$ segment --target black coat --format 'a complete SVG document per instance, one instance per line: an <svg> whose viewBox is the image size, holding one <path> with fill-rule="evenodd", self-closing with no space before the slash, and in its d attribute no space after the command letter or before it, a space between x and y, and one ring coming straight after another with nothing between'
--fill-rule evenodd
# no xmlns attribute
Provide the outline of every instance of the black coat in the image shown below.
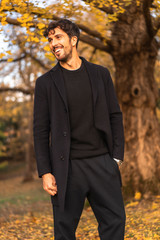
<svg viewBox="0 0 160 240"><path fill-rule="evenodd" d="M53 197L53 201L56 205L58 202L62 210L64 206L68 171L70 147L70 126L67 101L64 82L59 62L58 64L49 71L37 79L35 88L34 109L34 124L33 128L34 134L34 143L39 177L46 173L51 173L55 176L58 190L58 194ZM100 130L102 130L105 134L106 143L108 147L110 155L115 158L123 160L124 150L124 138L122 118L122 113L119 106L111 78L108 69L91 63L82 58L88 73L91 84L92 94L93 94L94 118L95 127Z"/></svg>

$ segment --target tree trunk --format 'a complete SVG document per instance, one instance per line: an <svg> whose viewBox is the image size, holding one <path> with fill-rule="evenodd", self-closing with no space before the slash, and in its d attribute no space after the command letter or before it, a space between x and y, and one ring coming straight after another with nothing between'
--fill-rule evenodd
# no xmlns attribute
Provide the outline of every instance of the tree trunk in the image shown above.
<svg viewBox="0 0 160 240"><path fill-rule="evenodd" d="M155 81L154 74L155 63L158 51L157 43L155 39L150 39L146 34L146 26L144 18L142 14L136 10L136 14L135 15L132 7L132 12L134 19L128 19L126 14L126 19L119 22L115 23L112 36L114 44L113 49L111 54L115 64L116 71L115 80L116 90L123 114L123 117L125 129L125 160L122 169L122 177L124 188L124 195L133 195L135 191L139 191L147 197L152 193L157 193L159 188L158 183L160 180L160 128L156 113L156 105L158 97L158 88Z"/></svg>
<svg viewBox="0 0 160 240"><path fill-rule="evenodd" d="M33 143L33 113L32 109L33 103L33 95L31 95L30 104L31 107L29 115L28 124L29 122L28 131L28 138L25 147L26 153L25 160L26 164L25 173L24 177L23 182L26 182L34 180L35 164L34 152Z"/></svg>

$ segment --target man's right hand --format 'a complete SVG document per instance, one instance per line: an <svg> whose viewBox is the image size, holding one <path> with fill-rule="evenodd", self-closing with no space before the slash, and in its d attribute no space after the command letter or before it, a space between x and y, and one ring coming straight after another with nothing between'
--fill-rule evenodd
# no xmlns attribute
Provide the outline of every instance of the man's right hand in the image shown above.
<svg viewBox="0 0 160 240"><path fill-rule="evenodd" d="M56 193L57 195L57 187L55 177L50 173L46 173L48 174L44 174L42 177L43 181L43 189L51 195L54 196Z"/></svg>

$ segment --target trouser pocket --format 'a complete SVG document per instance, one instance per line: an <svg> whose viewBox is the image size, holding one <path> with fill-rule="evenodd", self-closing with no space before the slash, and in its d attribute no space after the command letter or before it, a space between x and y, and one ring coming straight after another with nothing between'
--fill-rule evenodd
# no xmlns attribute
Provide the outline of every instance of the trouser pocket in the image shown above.
<svg viewBox="0 0 160 240"><path fill-rule="evenodd" d="M104 155L105 165L107 171L115 177L119 177L118 178L120 182L121 188L122 186L122 182L121 175L118 164L117 163L108 153Z"/></svg>

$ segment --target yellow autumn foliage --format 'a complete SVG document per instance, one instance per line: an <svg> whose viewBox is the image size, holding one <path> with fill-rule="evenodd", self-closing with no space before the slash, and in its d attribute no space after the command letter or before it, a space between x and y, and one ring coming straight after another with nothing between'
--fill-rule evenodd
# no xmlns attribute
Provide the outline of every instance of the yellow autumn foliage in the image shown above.
<svg viewBox="0 0 160 240"><path fill-rule="evenodd" d="M44 48L44 50L50 52L50 48L47 44Z"/></svg>
<svg viewBox="0 0 160 240"><path fill-rule="evenodd" d="M13 61L13 58L7 58L9 59L6 61L11 62Z"/></svg>
<svg viewBox="0 0 160 240"><path fill-rule="evenodd" d="M141 193L140 192L136 192L134 198L136 200L140 200L141 198Z"/></svg>
<svg viewBox="0 0 160 240"><path fill-rule="evenodd" d="M11 19L11 14L17 16L17 19L15 18L24 29L25 27L26 35L25 42L41 43L45 45L45 41L43 37L43 32L45 27L49 21L54 19L54 15L60 18L62 17L74 19L78 23L80 23L86 26L90 25L92 30L98 31L105 39L109 39L110 24L118 20L118 15L125 13L125 7L133 2L130 0L98 0L87 1L75 0L57 0L56 3L52 3L49 6L47 1L43 1L44 7L39 7L38 2L32 2L28 0L2 0L0 8L0 21L3 29L4 25L8 24L7 19L9 16ZM160 16L160 0L154 0L154 4L157 8L153 9L155 16ZM113 13L107 14L99 8L112 7L113 9ZM143 2L140 0L136 0L137 6L140 6Z"/></svg>

